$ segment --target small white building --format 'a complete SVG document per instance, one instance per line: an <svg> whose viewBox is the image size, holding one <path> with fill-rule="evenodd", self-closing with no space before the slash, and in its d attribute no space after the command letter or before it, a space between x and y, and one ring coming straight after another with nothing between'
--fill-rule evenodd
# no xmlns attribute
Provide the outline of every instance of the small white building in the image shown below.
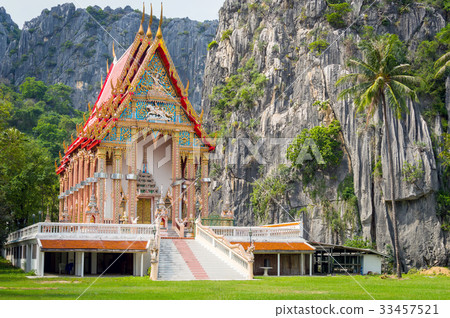
<svg viewBox="0 0 450 318"><path fill-rule="evenodd" d="M2 253L5 259L9 260L13 266L22 268L25 272L33 271L39 276L46 274L60 274L81 276L100 273L109 267L108 273L128 275L143 276L147 274L147 270L150 266L150 247L157 231L155 226L150 224L112 224L66 223L49 223L41 222L12 233L9 235Z"/></svg>

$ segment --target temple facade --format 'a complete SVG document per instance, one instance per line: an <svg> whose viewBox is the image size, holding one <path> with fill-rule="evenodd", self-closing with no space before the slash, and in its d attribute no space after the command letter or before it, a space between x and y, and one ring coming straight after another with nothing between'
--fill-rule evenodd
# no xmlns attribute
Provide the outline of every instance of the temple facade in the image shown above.
<svg viewBox="0 0 450 318"><path fill-rule="evenodd" d="M60 176L59 222L82 223L103 223L110 224L127 223L150 224L155 220L157 213L162 214L163 222L172 222L176 219L192 222L197 216L208 216L208 155L214 148L214 141L209 138L202 126L202 114L198 115L188 99L189 81L185 87L178 75L162 35L161 27L162 15L155 38L150 30L152 17L145 33L143 27L144 13L140 28L132 44L118 60L115 55L113 46L114 61L107 68L107 75L97 100L84 123L77 128L77 136L66 149L56 172Z"/></svg>

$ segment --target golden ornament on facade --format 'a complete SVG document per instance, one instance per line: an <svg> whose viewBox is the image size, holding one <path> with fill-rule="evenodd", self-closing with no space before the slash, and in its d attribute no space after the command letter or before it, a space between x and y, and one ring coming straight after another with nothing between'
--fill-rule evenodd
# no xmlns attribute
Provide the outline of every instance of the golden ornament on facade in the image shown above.
<svg viewBox="0 0 450 318"><path fill-rule="evenodd" d="M145 34L144 33L143 25L145 17L145 5L143 2L143 9L141 21L140 26L138 33L141 35Z"/></svg>

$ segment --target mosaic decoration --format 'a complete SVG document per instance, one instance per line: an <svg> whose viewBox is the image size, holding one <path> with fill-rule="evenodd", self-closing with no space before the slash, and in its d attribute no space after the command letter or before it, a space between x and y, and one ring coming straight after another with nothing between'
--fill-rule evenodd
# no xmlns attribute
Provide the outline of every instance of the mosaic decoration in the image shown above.
<svg viewBox="0 0 450 318"><path fill-rule="evenodd" d="M182 146L190 146L191 144L191 142L190 133L186 131L181 131L180 134L179 141L179 145Z"/></svg>
<svg viewBox="0 0 450 318"><path fill-rule="evenodd" d="M106 137L105 136L104 141L109 142L119 141L118 140L117 131L116 127L113 127Z"/></svg>
<svg viewBox="0 0 450 318"><path fill-rule="evenodd" d="M137 101L136 104L136 116L135 116L137 120L145 120L147 115L147 112L146 107L147 103L144 101Z"/></svg>
<svg viewBox="0 0 450 318"><path fill-rule="evenodd" d="M119 118L122 119L132 119L133 117L131 106L131 101L130 103L123 111Z"/></svg>
<svg viewBox="0 0 450 318"><path fill-rule="evenodd" d="M186 114L182 109L180 112L179 123L190 123L190 122Z"/></svg>
<svg viewBox="0 0 450 318"><path fill-rule="evenodd" d="M165 98L178 97L169 79L169 77L158 55L154 54L148 65L146 70L140 80L136 88L135 94L140 95L144 95L148 98L155 97Z"/></svg>
<svg viewBox="0 0 450 318"><path fill-rule="evenodd" d="M200 147L204 146L200 139L195 135L194 134L193 142L193 146L196 147Z"/></svg>
<svg viewBox="0 0 450 318"><path fill-rule="evenodd" d="M118 139L122 142L129 141L131 137L131 128L125 127L121 127L120 130L120 139Z"/></svg>

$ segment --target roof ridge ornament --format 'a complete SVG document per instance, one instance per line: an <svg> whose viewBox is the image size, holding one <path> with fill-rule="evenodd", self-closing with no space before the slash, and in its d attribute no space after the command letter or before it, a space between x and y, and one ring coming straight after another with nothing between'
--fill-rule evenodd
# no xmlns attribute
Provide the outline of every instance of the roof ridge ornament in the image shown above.
<svg viewBox="0 0 450 318"><path fill-rule="evenodd" d="M143 3L143 9L141 21L140 26L138 33L141 35L144 35L143 22L144 24L145 14L145 3Z"/></svg>
<svg viewBox="0 0 450 318"><path fill-rule="evenodd" d="M151 9L149 22L147 31L146 36L147 38L151 39L152 37L151 27L153 18L152 7L152 3L151 5Z"/></svg>
<svg viewBox="0 0 450 318"><path fill-rule="evenodd" d="M161 8L160 19L158 28L157 32L156 37L160 39L161 37L162 39L162 31L161 29L163 17L163 6L161 1Z"/></svg>
<svg viewBox="0 0 450 318"><path fill-rule="evenodd" d="M112 43L112 48L113 60L113 64L116 64L117 62L117 60L114 47L114 40Z"/></svg>

